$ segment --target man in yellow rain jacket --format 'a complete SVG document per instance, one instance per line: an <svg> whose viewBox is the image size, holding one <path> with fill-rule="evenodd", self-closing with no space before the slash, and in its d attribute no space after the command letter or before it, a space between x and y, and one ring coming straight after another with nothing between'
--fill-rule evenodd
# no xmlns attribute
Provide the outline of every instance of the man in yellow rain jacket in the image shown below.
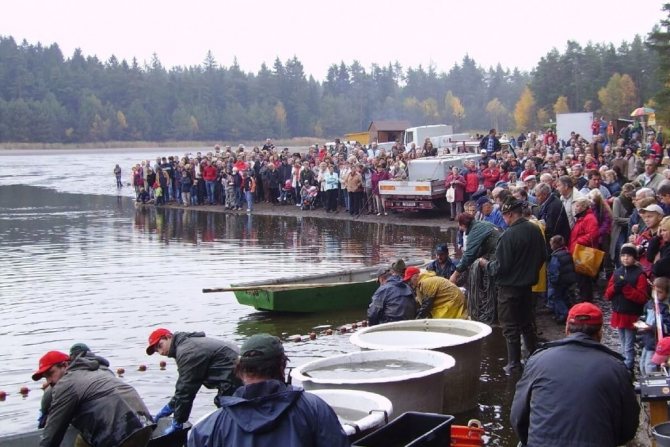
<svg viewBox="0 0 670 447"><path fill-rule="evenodd" d="M415 292L416 296L416 300L419 306L416 318L460 318L465 319L467 315L465 304L465 298L463 292L454 284L447 279L436 275L435 272L427 271L421 271L415 267L407 267L404 275L403 280L409 284Z"/></svg>

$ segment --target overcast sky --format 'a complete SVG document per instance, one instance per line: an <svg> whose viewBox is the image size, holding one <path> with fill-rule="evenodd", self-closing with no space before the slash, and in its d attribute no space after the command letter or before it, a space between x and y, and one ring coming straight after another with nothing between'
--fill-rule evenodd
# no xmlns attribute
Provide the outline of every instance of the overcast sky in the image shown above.
<svg viewBox="0 0 670 447"><path fill-rule="evenodd" d="M116 0L108 2L63 0L7 0L2 2L0 17L0 34L31 43L58 44L67 58L79 46L85 55L95 55L105 61L113 54L129 61L135 56L142 65L155 52L165 67L200 65L210 49L219 65L230 66L236 56L243 71L257 72L264 60L270 67L277 56L284 62L295 55L303 64L307 73L322 81L330 64L343 60L348 65L356 58L367 70L373 62L382 65L397 60L405 67L432 64L440 71L447 71L467 53L485 69L500 62L504 66L529 70L554 46L563 53L567 40L575 40L581 44L611 42L618 47L622 41L632 41L635 34L646 35L663 17L661 10L664 0L565 0L451 0L284 0L192 1Z"/></svg>

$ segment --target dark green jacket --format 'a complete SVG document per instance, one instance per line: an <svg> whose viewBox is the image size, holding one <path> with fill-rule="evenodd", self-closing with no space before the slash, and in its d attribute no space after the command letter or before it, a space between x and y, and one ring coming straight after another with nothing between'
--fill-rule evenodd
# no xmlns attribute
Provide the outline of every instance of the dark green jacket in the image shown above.
<svg viewBox="0 0 670 447"><path fill-rule="evenodd" d="M53 388L53 397L46 426L41 436L40 447L52 447L59 446L70 423L81 432L83 439L92 446L105 447L114 447L123 443L127 438L145 427L154 426L150 413L135 389L115 376L106 366L100 364L95 358L81 356L74 359L67 369L66 373Z"/></svg>
<svg viewBox="0 0 670 447"><path fill-rule="evenodd" d="M498 230L492 223L485 221L473 221L467 234L467 238L466 249L455 269L461 273L468 269L473 262L478 258L489 254L488 245L489 241L495 242L498 234Z"/></svg>
<svg viewBox="0 0 670 447"><path fill-rule="evenodd" d="M174 410L174 420L181 423L188 421L195 397L201 386L211 389L217 389L220 395L231 395L241 384L235 376L234 372L235 362L239 355L239 349L235 344L211 338L205 337L204 332L176 332L173 337L168 357L175 358L179 375L175 388L175 393L169 404Z"/></svg>
<svg viewBox="0 0 670 447"><path fill-rule="evenodd" d="M501 286L520 287L531 286L537 283L540 270L547 257L547 253L545 241L538 226L522 217L504 231L498 241L496 252L496 259L487 265L488 274L495 276L497 284Z"/></svg>

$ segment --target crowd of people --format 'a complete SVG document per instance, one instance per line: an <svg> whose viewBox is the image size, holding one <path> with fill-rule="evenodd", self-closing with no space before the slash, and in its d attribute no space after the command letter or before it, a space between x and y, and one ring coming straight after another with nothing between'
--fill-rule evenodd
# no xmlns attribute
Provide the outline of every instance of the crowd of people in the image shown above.
<svg viewBox="0 0 670 447"><path fill-rule="evenodd" d="M452 209L450 218L458 223L459 233L454 261L445 243L435 248L436 259L425 270L397 263L377 271L378 288L367 311L370 324L418 318L468 318L500 325L507 344L506 375L521 374L510 419L522 442L532 445L615 445L634 437L639 409L631 387L637 364L642 375L657 372L670 353L670 306L670 161L663 131L631 125L616 136L599 124L587 138L574 134L566 141L559 141L553 131L523 134L502 146L494 129L480 141L481 159L452 170L444 179ZM278 152L269 139L263 147L250 150L215 147L215 152L145 161L133 168L133 183L140 202L178 202L185 206L224 205L227 209L252 211L255 202L294 205L309 209L320 206L330 213L342 207L354 216L362 213L387 214L377 188L381 180L406 178L408 162L417 157L435 155L435 148L427 143L422 149L395 146L388 152L373 145L310 147L305 154L289 154L287 149ZM242 379L244 392L235 392L236 400L228 401L222 392L222 411L203 424L204 437L222 423L234 437L243 435L233 426L237 416L250 413L245 400L258 398L270 390L293 396L293 392L276 383L253 386L260 371L251 369L250 376L238 368L235 380ZM566 329L566 338L543 346L538 343L535 315L547 311ZM594 435L567 429L575 421L564 408L579 404L580 395L592 397L596 403L583 405L579 423L592 426ZM182 336L166 332L155 336L149 350L180 358L173 350ZM619 334L620 354L600 344L604 323L603 306L611 310L610 325ZM191 409L179 410L179 395L190 396L180 391L156 416L175 415L174 423L180 424ZM264 370L261 382L275 379L284 362L276 369ZM602 408L614 408L612 417L588 417ZM555 395L572 396L564 405L556 405ZM230 379L228 390L241 386ZM638 339L641 353L636 363ZM585 379L577 388L570 384Z"/></svg>
<svg viewBox="0 0 670 447"><path fill-rule="evenodd" d="M433 152L429 147L427 151L412 149L407 151L396 145L388 152L374 143L367 148L360 145L351 146L337 141L329 147L325 145L309 147L306 153L290 153L288 148L278 150L269 138L261 148L255 147L248 152L242 144L235 152L229 145L223 149L216 145L213 152L164 157L140 162L131 168L131 184L135 189L138 202L162 205L170 202L186 206L219 205L231 210L252 212L256 202L278 205L295 205L306 210L320 207L334 213L343 208L352 215L367 214L388 214L379 194L379 181L391 179L406 179L408 161ZM113 169L119 186L120 167Z"/></svg>

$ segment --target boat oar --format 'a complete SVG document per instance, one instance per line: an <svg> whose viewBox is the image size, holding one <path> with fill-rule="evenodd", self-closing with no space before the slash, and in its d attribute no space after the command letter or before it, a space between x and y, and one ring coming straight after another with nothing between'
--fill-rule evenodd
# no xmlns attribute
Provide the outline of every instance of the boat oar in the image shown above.
<svg viewBox="0 0 670 447"><path fill-rule="evenodd" d="M204 293L233 292L238 291L267 290L276 290L299 289L311 288L330 287L344 285L350 285L350 282L338 282L336 283L322 283L300 284L297 283L293 284L273 284L249 286L213 288L206 288L202 289L203 294Z"/></svg>

